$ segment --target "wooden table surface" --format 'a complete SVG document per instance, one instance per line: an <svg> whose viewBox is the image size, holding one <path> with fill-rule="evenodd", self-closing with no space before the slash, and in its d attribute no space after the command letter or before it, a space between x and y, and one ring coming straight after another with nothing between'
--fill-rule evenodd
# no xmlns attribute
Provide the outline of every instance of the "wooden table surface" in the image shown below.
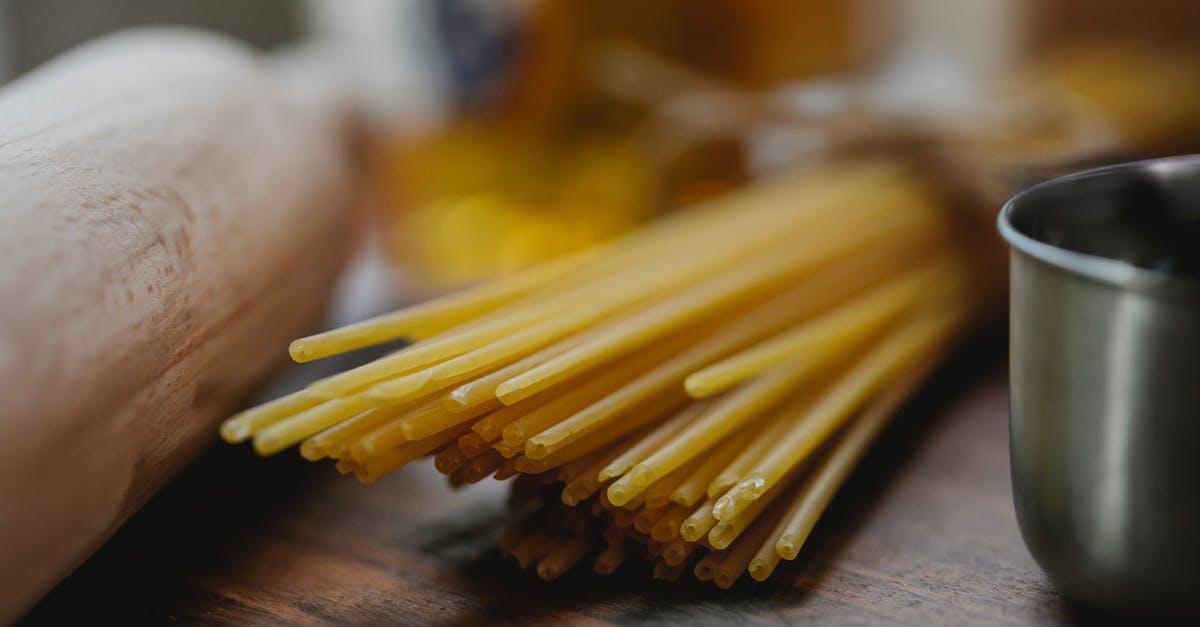
<svg viewBox="0 0 1200 627"><path fill-rule="evenodd" d="M804 621L840 624L1038 624L1089 621L1095 618L1056 593L1022 546L1011 503L1007 455L1007 403L1002 338L965 348L891 426L839 495L795 563L785 563L765 585L744 577L729 592L689 579L673 583L650 580L645 563L628 564L614 577L600 577L581 569L548 584L499 556L494 545L505 516L504 485L493 481L452 492L427 464L407 468L370 487L338 475L327 465L311 465L291 454L260 461L245 447L216 446L25 618L31 624L237 623L472 624L492 622L749 624Z"/></svg>

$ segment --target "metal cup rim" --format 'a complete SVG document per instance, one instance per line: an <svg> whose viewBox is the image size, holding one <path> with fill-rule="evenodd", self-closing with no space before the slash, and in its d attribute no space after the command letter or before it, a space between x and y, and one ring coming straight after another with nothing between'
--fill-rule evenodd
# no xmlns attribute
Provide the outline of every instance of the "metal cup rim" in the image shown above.
<svg viewBox="0 0 1200 627"><path fill-rule="evenodd" d="M1018 206L1031 197L1049 190L1086 179L1107 176L1129 171L1147 169L1158 171L1192 169L1200 177L1200 154L1150 159L1093 168L1041 182L1017 194L1004 204L997 218L999 232L1014 250L1068 273L1120 288L1158 296L1200 302L1200 282L1190 277L1174 275L1158 270L1139 267L1124 260L1074 251L1041 241L1021 231L1012 223L1012 215Z"/></svg>

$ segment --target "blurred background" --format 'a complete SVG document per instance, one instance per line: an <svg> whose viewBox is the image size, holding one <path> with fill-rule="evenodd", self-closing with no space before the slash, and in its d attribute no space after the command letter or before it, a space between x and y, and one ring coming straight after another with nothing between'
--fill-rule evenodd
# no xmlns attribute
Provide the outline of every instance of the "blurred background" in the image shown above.
<svg viewBox="0 0 1200 627"><path fill-rule="evenodd" d="M418 293L434 291L507 271L604 239L664 212L699 201L746 180L822 154L841 144L896 136L898 130L934 126L931 136L979 138L991 154L1012 153L1023 163L1070 159L1070 154L1170 151L1162 135L1189 135L1195 108L1169 107L1148 121L1124 79L1161 73L1159 100L1166 94L1195 103L1190 86L1177 84L1171 63L1191 63L1200 4L1166 0L898 0L740 0L565 2L545 0L263 0L254 2L167 0L0 0L0 79L6 80L89 38L129 26L162 23L186 24L227 33L262 49L310 47L343 78L367 119L366 160L382 225L380 243ZM1064 85L1098 96L1108 120L1099 124L1057 94ZM1014 91L1011 77L1075 53L1074 60L1057 66L1048 89L1025 77ZM1113 115L1139 119L1133 132L1122 129L1119 150L1108 144ZM1045 108L1071 111L1047 131ZM1146 52L1168 62L1141 60ZM1010 133L1041 124L1037 132Z"/></svg>
<svg viewBox="0 0 1200 627"><path fill-rule="evenodd" d="M1200 2L1141 0L452 0L0 0L0 85L75 46L115 30L154 24L186 25L226 34L267 53L268 62L298 62L338 85L357 113L359 158L371 226L358 259L347 271L326 324L336 326L606 240L647 222L783 170L848 154L878 151L910 161L976 214L980 246L968 245L997 294L1006 286L1004 257L993 224L1002 201L1034 181L1097 164L1200 150ZM366 358L360 353L289 370L259 397L263 401ZM288 247L284 267L297 277L304 261Z"/></svg>

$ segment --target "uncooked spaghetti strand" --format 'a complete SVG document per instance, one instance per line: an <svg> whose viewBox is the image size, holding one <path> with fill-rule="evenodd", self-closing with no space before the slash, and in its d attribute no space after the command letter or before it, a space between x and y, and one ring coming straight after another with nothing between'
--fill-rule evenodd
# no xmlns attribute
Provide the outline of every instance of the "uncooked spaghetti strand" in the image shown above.
<svg viewBox="0 0 1200 627"><path fill-rule="evenodd" d="M626 472L660 446L689 423L698 415L706 409L707 405L703 403L691 403L657 426L648 434L639 440L599 471L596 480L600 482L605 482Z"/></svg>
<svg viewBox="0 0 1200 627"><path fill-rule="evenodd" d="M676 538L665 545L662 556L665 563L669 565L676 566L683 564L701 548L700 544L692 542L687 542L680 538Z"/></svg>
<svg viewBox="0 0 1200 627"><path fill-rule="evenodd" d="M262 429L303 411L319 405L327 400L305 390L301 390L243 411L224 421L218 430L225 441L231 444L237 444L250 438Z"/></svg>
<svg viewBox="0 0 1200 627"><path fill-rule="evenodd" d="M552 280L578 268L596 257L597 249L586 249L509 276L490 281L464 291L454 293L394 312L325 332L297 339L289 346L289 352L295 362L305 362L404 337L419 339L444 330L540 288Z"/></svg>
<svg viewBox="0 0 1200 627"><path fill-rule="evenodd" d="M950 265L959 262L953 255L942 255L936 259L904 272L876 288L790 330L705 368L688 376L685 385L690 396L700 398L724 391L774 366L807 353L825 350L825 346L861 342L898 317L928 294L949 282L962 281L962 270Z"/></svg>
<svg viewBox="0 0 1200 627"><path fill-rule="evenodd" d="M628 557L632 544L623 541L615 544L611 544L598 555L594 562L593 571L597 574L605 575L614 573Z"/></svg>
<svg viewBox="0 0 1200 627"><path fill-rule="evenodd" d="M645 490L645 504L648 509L657 509L666 507L670 502L670 494L686 479L698 469L705 459L698 457L685 464L654 483Z"/></svg>
<svg viewBox="0 0 1200 627"><path fill-rule="evenodd" d="M543 362L577 344L586 336L585 332L553 344L532 355L455 388L445 397L445 404L448 411L457 412L495 399L495 388L503 381L538 364Z"/></svg>
<svg viewBox="0 0 1200 627"><path fill-rule="evenodd" d="M655 524L650 533L652 539L656 541L666 543L674 541L679 535L680 527L685 519L695 511L695 507L673 504Z"/></svg>
<svg viewBox="0 0 1200 627"><path fill-rule="evenodd" d="M466 423L470 424L477 419L499 408L499 402L477 406L467 411L456 413L446 411L444 404L436 401L427 411L411 414L400 419L399 424L406 440L418 440L456 425Z"/></svg>
<svg viewBox="0 0 1200 627"><path fill-rule="evenodd" d="M652 574L653 579L671 582L675 582L688 570L687 565L683 564L672 566L663 561L654 563Z"/></svg>
<svg viewBox="0 0 1200 627"><path fill-rule="evenodd" d="M501 384L495 393L506 403L515 402L601 363L616 357L682 325L690 324L706 315L720 312L756 296L766 293L856 249L864 248L874 241L907 236L906 231L927 232L936 224L936 214L927 207L908 211L878 212L869 219L851 220L838 224L838 229L805 246L782 246L732 267L683 292L610 323L606 332Z"/></svg>
<svg viewBox="0 0 1200 627"><path fill-rule="evenodd" d="M739 481L754 463L758 459L777 441L779 437L788 427L787 416L797 408L805 407L810 401L808 394L803 394L796 398L789 400L785 406L774 415L758 425L753 439L723 468L706 484L705 495L714 498L718 497Z"/></svg>
<svg viewBox="0 0 1200 627"><path fill-rule="evenodd" d="M831 188L852 189L862 182L894 174L894 164L880 163L828 168L818 167L765 180L694 206L685 211L673 213L655 220L626 235L603 246L597 258L582 269L559 282L584 279L616 268L663 258L687 249L702 249L702 245L715 239L728 239L731 232L761 231L764 225L774 224L796 211L787 201L821 192L829 192Z"/></svg>
<svg viewBox="0 0 1200 627"><path fill-rule="evenodd" d="M249 440L254 434L282 420L321 404L327 400L304 390L290 394L238 413L221 424L221 438L232 445Z"/></svg>
<svg viewBox="0 0 1200 627"><path fill-rule="evenodd" d="M718 522L712 514L712 508L717 500L710 498L703 503L690 515L684 520L680 527L680 534L686 542L696 542L704 538L711 529Z"/></svg>
<svg viewBox="0 0 1200 627"><path fill-rule="evenodd" d="M443 433L447 429L460 424L464 426L463 433L471 426L472 422L495 407L477 406L470 411L451 416L445 411L440 398L435 396L412 406L411 410L365 434L349 444L348 449L352 457L361 460L400 445L407 441L418 441L437 433Z"/></svg>
<svg viewBox="0 0 1200 627"><path fill-rule="evenodd" d="M903 238L894 238L869 251L833 266L732 320L711 336L631 382L617 391L530 439L528 454L533 458L542 457L586 434L608 420L614 420L628 412L636 411L638 405L668 389L679 387L687 375L723 356L795 321L821 311L893 272L896 264L902 264L921 252L919 247ZM628 470L624 468L611 477Z"/></svg>
<svg viewBox="0 0 1200 627"><path fill-rule="evenodd" d="M720 589L728 589L746 572L749 563L757 550L766 539L776 524L781 512L781 507L775 506L755 521L746 533L731 545L713 570L713 581Z"/></svg>
<svg viewBox="0 0 1200 627"><path fill-rule="evenodd" d="M502 442L496 442L492 445L494 450L498 451L504 457L509 459L522 457L523 447L508 447ZM518 467L523 472L532 472L539 475L544 470L530 471L528 464L524 464Z"/></svg>
<svg viewBox="0 0 1200 627"><path fill-rule="evenodd" d="M533 460L522 455L517 468L524 468L521 472L539 473L556 467L579 456L598 449L629 433L642 428L648 424L658 422L666 414L676 409L680 403L680 398L675 396L664 397L646 405L645 410L622 421L608 425L594 433L588 438L574 443L540 460Z"/></svg>
<svg viewBox="0 0 1200 627"><path fill-rule="evenodd" d="M501 465L492 476L497 480L506 480L519 475L519 474L516 468L516 458L508 458L503 461Z"/></svg>
<svg viewBox="0 0 1200 627"><path fill-rule="evenodd" d="M609 369L583 382L538 408L526 413L504 427L502 431L502 440L506 446L524 446L529 436L535 434L556 423L581 408L612 391L632 374L638 371L637 366L631 364L628 369L621 367Z"/></svg>
<svg viewBox="0 0 1200 627"><path fill-rule="evenodd" d="M799 422L751 470L746 477L719 499L713 513L721 520L734 519L742 509L777 483L793 468L802 462L842 424L867 398L890 378L919 363L945 345L966 317L962 307L944 306L936 311L924 313L883 340L835 381Z"/></svg>
<svg viewBox="0 0 1200 627"><path fill-rule="evenodd" d="M499 469L505 460L497 451L489 451L479 456L468 459L466 464L461 469L462 478L466 483L471 484L479 482Z"/></svg>
<svg viewBox="0 0 1200 627"><path fill-rule="evenodd" d="M338 459L335 465L336 471L341 474L349 474L353 473L361 478L364 471L361 466L352 460Z"/></svg>
<svg viewBox="0 0 1200 627"><path fill-rule="evenodd" d="M782 528L769 548L782 558L791 560L796 557L815 524L847 477L897 410L912 394L936 360L931 359L912 374L894 384L867 405L826 456L805 480L795 496L795 503L782 523ZM771 564L768 559L763 566Z"/></svg>
<svg viewBox="0 0 1200 627"><path fill-rule="evenodd" d="M665 445L608 487L607 496L615 504L620 505L633 496L642 492L654 482L695 457L704 453L737 429L754 422L790 394L797 384L815 370L816 363L805 361L783 368L777 369L721 398L706 412Z"/></svg>
<svg viewBox="0 0 1200 627"><path fill-rule="evenodd" d="M446 445L435 453L434 458L434 466L437 471L445 475L450 475L464 466L468 460L457 447L456 443Z"/></svg>
<svg viewBox="0 0 1200 627"><path fill-rule="evenodd" d="M373 381L426 367L470 349L471 345L463 346L462 333L450 332L447 338L445 333L397 354L315 384L313 389L328 397L350 393ZM797 178L805 180L796 189L814 188L803 195L810 214L814 207L820 209L822 205L836 205L829 200L845 194L859 187L849 182L874 180L885 181L888 177L897 178L900 169L891 164L882 163L848 168L841 185L831 184L829 174L819 176L809 173ZM490 331L493 335L502 332L496 326L499 322L516 323L521 326L535 322L538 315L549 314L546 310L547 301L560 307L570 306L572 299L559 293L556 298L544 299L533 306L519 305L509 311L497 312L494 320L484 320L485 324L467 329L478 342L481 331ZM770 185L763 185L761 190L749 191L736 196L769 207L777 203L772 201ZM762 242L755 241L739 242L737 237L724 250L740 251L739 246L753 248ZM749 213L745 200L738 200L738 210L729 212L729 217L733 219ZM783 218L805 213L790 205L787 211L774 210ZM645 274L644 269L635 267L619 280L627 281L628 277ZM692 269L685 263L681 267L685 284ZM778 225L769 223L768 235L777 236ZM669 284L678 284L681 276L668 274ZM702 248L705 257L712 258L712 246ZM590 284L578 287L579 291L594 289ZM795 184L785 181L784 188L792 189ZM675 248L675 253L688 248L684 246ZM669 238L663 242L671 249ZM531 317L531 308L538 314Z"/></svg>
<svg viewBox="0 0 1200 627"><path fill-rule="evenodd" d="M639 534L648 535L654 526L669 510L669 508L660 508L656 509L642 508L635 516L633 523L634 528Z"/></svg>
<svg viewBox="0 0 1200 627"><path fill-rule="evenodd" d="M647 555L653 562L655 558L661 557L662 550L664 548L662 544L652 540L646 539L645 535L639 532L638 536L642 540Z"/></svg>
<svg viewBox="0 0 1200 627"><path fill-rule="evenodd" d="M620 529L624 530L627 534L631 532L633 523L636 515L634 511L619 508L612 513L612 519L615 526Z"/></svg>
<svg viewBox="0 0 1200 627"><path fill-rule="evenodd" d="M511 553L522 570L526 569L539 559L550 553L556 545L555 539L544 529L540 528L535 530L528 536L514 547Z"/></svg>
<svg viewBox="0 0 1200 627"><path fill-rule="evenodd" d="M598 459L612 452L614 448L622 446L627 441L623 440L618 443L579 457L558 467L554 473L558 481L566 485L578 479L584 475L584 471Z"/></svg>
<svg viewBox="0 0 1200 627"><path fill-rule="evenodd" d="M717 524L710 530L707 536L709 543L716 549L724 549L728 547L748 528L753 525L760 515L786 492L787 483L780 483L773 489L767 492L748 506L735 518L731 520L718 520Z"/></svg>
<svg viewBox="0 0 1200 627"><path fill-rule="evenodd" d="M551 302L529 308L540 312L544 310L554 311L554 315L540 316L519 327L505 327L506 333L485 344L480 343L431 369L434 380L450 380L523 357L554 342L585 329L590 325L626 311L655 297L667 297L708 273L749 254L754 247L738 244L728 258L724 258L718 249L712 258L699 259L695 263L631 270L628 274L609 277L594 285L577 288L582 292L576 297L565 294ZM541 385L535 390L514 394L505 392L507 382L498 385L496 393L506 404L511 404L549 387L552 383ZM528 372L536 371L540 366L532 367ZM555 383L567 378L562 376ZM513 380L525 375L519 374Z"/></svg>
<svg viewBox="0 0 1200 627"><path fill-rule="evenodd" d="M437 405L437 398L431 398L418 402L404 405L407 409L393 418L356 437L345 441L344 449L352 459L361 462L370 457L400 446L408 440L404 435L402 428L402 423L405 418L414 414L434 411Z"/></svg>
<svg viewBox="0 0 1200 627"><path fill-rule="evenodd" d="M710 552L699 559L693 568L693 573L698 580L705 582L713 580L714 571L723 556L723 553L714 552Z"/></svg>
<svg viewBox="0 0 1200 627"><path fill-rule="evenodd" d="M301 456L310 461L317 461L326 457L337 457L344 447L347 441L351 441L377 427L396 418L399 414L401 407L390 407L388 408L373 408L313 435L301 442L300 447Z"/></svg>
<svg viewBox="0 0 1200 627"><path fill-rule="evenodd" d="M500 340L519 329L534 325L570 309L567 303L556 301L525 308L506 316L465 329L451 329L401 350L368 363L314 382L306 388L310 393L331 398L355 392L383 380L421 371L468 352Z"/></svg>
<svg viewBox="0 0 1200 627"><path fill-rule="evenodd" d="M707 255L709 246L730 239L748 239L755 233L777 235L788 221L811 225L815 221L836 216L837 210L853 204L853 200L865 190L911 185L911 175L903 164L892 160L874 160L821 165L766 179L649 223L623 239L620 244L635 244L628 247L610 245L597 264L603 264L612 259L626 258L649 261L665 258L682 258Z"/></svg>
<svg viewBox="0 0 1200 627"><path fill-rule="evenodd" d="M644 268L635 267L598 280L593 284L576 287L548 300L518 309L456 333L454 329L393 355L312 384L309 389L318 394L337 395L358 389L382 379L407 373L480 349L491 343L503 340L513 333L535 326L544 328L541 334L530 332L511 342L523 347L542 345L628 307L656 294L667 294L760 248L763 243L754 239L743 241L731 238L710 244L694 263ZM776 229L767 229L764 235L768 240L779 241L785 239L788 231L779 223ZM822 211L797 212L791 221L801 224L815 216L822 216ZM832 210L827 206L817 206L826 214ZM573 312L565 317L558 314L568 311ZM855 190L839 190L844 195ZM497 391L505 401L502 390Z"/></svg>
<svg viewBox="0 0 1200 627"><path fill-rule="evenodd" d="M472 430L488 442L495 442L502 437L504 427L523 416L553 400L563 390L549 390L545 393L531 398L518 404L509 406L503 406L488 414L472 425ZM491 404L497 401L493 398L484 405ZM480 405L475 405L466 412L472 410Z"/></svg>
<svg viewBox="0 0 1200 627"><path fill-rule="evenodd" d="M608 465L614 459L629 448L631 438L627 438L617 444L585 458L589 463L579 471L579 475L564 486L561 501L567 505L575 505L591 497L598 491L602 484L598 477L600 470Z"/></svg>
<svg viewBox="0 0 1200 627"><path fill-rule="evenodd" d="M601 533L601 537L608 545L614 545L622 543L627 540L627 535L626 530L619 527L610 520L610 524L605 527Z"/></svg>
<svg viewBox="0 0 1200 627"><path fill-rule="evenodd" d="M366 483L371 483L405 465L430 454L437 449L453 441L467 430L465 425L457 425L452 428L418 442L408 442L396 448L381 454L370 457L362 462L365 472L359 479Z"/></svg>
<svg viewBox="0 0 1200 627"><path fill-rule="evenodd" d="M265 428L255 434L253 438L254 449L259 455L268 456L294 445L315 434L372 408L388 406L361 393L352 396L330 400L300 412Z"/></svg>
<svg viewBox="0 0 1200 627"><path fill-rule="evenodd" d="M458 439L457 444L458 447L465 457L470 458L474 458L492 449L491 443L483 439L479 434L472 431L465 434Z"/></svg>
<svg viewBox="0 0 1200 627"><path fill-rule="evenodd" d="M678 352L691 338L685 333L598 370L580 383L543 406L532 411L504 427L503 440L508 446L523 445L532 436L536 435L585 407L610 394L644 371L653 369L672 354Z"/></svg>
<svg viewBox="0 0 1200 627"><path fill-rule="evenodd" d="M690 475L672 491L669 497L671 501L679 505L694 506L706 497L706 488L720 472L730 464L736 456L754 441L755 435L752 431L747 430L724 443L720 444L708 455L704 458L702 463L694 473Z"/></svg>
<svg viewBox="0 0 1200 627"><path fill-rule="evenodd" d="M760 582L764 581L774 572L781 560L781 556L777 549L777 542L786 530L789 523L803 505L802 499L797 495L789 495L790 502L772 530L765 538L750 561L747 570L753 579Z"/></svg>
<svg viewBox="0 0 1200 627"><path fill-rule="evenodd" d="M624 510L634 512L642 508L644 504L643 499L641 495L639 496L619 508Z"/></svg>
<svg viewBox="0 0 1200 627"><path fill-rule="evenodd" d="M649 271L634 269L603 279L595 284L578 286L548 298L522 306L509 308L483 319L444 332L390 355L310 384L307 389L313 394L334 397L354 392L382 380L433 369L444 362L501 341L522 330L540 326L546 328L540 336L535 334L533 339L552 337L584 326L589 322L631 305L646 297L659 292L667 293L701 273L709 266L720 263L719 257L696 267L672 266ZM578 315L581 310L588 314Z"/></svg>
<svg viewBox="0 0 1200 627"><path fill-rule="evenodd" d="M457 378L437 380L432 377L437 367L432 367L389 378L370 384L366 389L370 396L386 401L402 402L428 395L434 391L449 390L471 378L472 374L466 373Z"/></svg>

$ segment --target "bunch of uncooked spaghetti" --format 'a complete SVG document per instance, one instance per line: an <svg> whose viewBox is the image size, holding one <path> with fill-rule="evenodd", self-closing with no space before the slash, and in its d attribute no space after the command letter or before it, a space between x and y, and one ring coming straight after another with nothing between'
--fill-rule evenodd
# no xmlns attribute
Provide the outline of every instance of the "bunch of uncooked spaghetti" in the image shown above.
<svg viewBox="0 0 1200 627"><path fill-rule="evenodd" d="M1009 178L1131 151L1147 154L1200 139L1200 94L1191 57L1093 50L1046 66L1000 103L1003 115L964 126L930 124L928 140L954 149L918 169L909 150L904 161L837 161L760 183L659 221L613 243L386 316L294 342L292 356L304 361L405 337L416 341L405 349L229 419L221 432L232 443L252 438L259 453L271 454L298 443L306 459L335 459L338 469L369 482L427 455L455 483L512 478L512 500L522 514L501 539L501 550L548 580L594 554L593 570L608 574L636 554L651 559L655 576L672 580L687 570L726 588L746 572L763 581L783 559L793 559L837 489L877 434L977 313L989 309L1005 281L990 244L944 193L965 187L969 197L1006 196Z"/></svg>
<svg viewBox="0 0 1200 627"><path fill-rule="evenodd" d="M550 580L593 553L596 572L612 572L628 556L641 552L655 561L655 575L671 579L693 564L696 575L727 588L745 571L762 581L782 559L792 559L839 485L890 416L950 345L971 315L968 268L946 203L915 172L897 161L842 161L760 183L659 221L610 244L381 317L293 342L292 358L305 361L399 338L413 338L411 346L230 418L220 430L228 442L249 440L265 456L297 444L307 460L334 459L339 470L370 482L425 456L456 482L514 478L514 500L537 506L503 538L502 549Z"/></svg>

